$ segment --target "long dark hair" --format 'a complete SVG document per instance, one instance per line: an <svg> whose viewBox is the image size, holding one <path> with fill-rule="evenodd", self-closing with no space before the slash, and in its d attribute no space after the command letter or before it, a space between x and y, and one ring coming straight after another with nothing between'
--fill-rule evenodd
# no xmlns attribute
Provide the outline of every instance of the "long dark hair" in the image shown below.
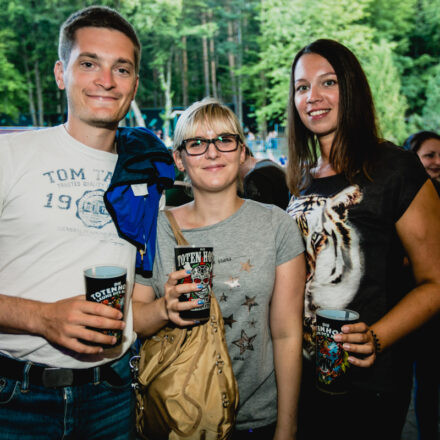
<svg viewBox="0 0 440 440"><path fill-rule="evenodd" d="M295 106L295 67L303 54L318 54L327 60L333 68L337 77L339 86L339 104L338 123L329 158L331 166L336 172L345 174L348 180L352 181L354 177L359 171L363 171L368 176L375 158L379 143L373 99L366 76L359 62L353 53L343 45L336 41L327 39L319 39L301 49L296 55L292 64L290 83L290 92L288 114L288 137L289 157L287 173L287 180L290 191L296 195L310 181L310 171L317 163L319 145L315 134L307 129L302 122Z"/></svg>

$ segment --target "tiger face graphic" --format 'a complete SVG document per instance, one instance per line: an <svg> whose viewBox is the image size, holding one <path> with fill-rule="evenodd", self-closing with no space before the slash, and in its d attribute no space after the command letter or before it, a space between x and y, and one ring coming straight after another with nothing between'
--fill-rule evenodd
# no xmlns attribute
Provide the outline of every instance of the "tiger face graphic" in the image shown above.
<svg viewBox="0 0 440 440"><path fill-rule="evenodd" d="M357 184L346 188L332 197L326 197L315 195L302 196L291 201L287 211L297 222L305 241L306 251L307 276L305 293L304 326L305 349L307 357L312 357L314 353L316 320L315 312L317 308L344 308L351 302L357 292L363 272L363 256L359 244L360 238L357 231L348 219L348 209L362 200L362 194Z"/></svg>

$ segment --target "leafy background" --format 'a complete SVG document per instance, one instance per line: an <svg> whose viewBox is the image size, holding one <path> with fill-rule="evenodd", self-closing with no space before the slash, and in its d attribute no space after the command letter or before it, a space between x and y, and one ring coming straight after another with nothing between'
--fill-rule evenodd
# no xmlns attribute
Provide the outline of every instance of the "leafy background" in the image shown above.
<svg viewBox="0 0 440 440"><path fill-rule="evenodd" d="M175 111L207 95L217 96L234 108L245 126L263 136L276 125L283 128L288 94L290 65L296 52L307 43L322 37L337 39L355 52L364 67L374 94L380 126L384 137L400 143L412 132L422 129L440 130L440 0L294 0L126 0L106 1L101 3L116 8L136 27L143 45L140 87L133 110L126 119L127 124L145 123L171 134L176 117ZM0 0L0 125L52 125L65 120L66 105L65 97L56 87L53 77L53 66L57 58L58 27L72 11L96 3L92 1L64 0ZM144 119L139 119L139 108Z"/></svg>

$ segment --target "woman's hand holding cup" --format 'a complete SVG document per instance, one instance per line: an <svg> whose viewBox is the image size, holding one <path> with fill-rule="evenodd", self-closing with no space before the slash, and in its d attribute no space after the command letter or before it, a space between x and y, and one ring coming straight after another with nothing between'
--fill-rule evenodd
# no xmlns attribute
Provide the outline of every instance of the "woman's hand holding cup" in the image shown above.
<svg viewBox="0 0 440 440"><path fill-rule="evenodd" d="M198 324L198 321L185 319L181 319L180 312L193 309L201 306L203 300L179 301L179 297L183 294L198 291L203 287L195 283L183 283L179 284L178 281L187 277L190 272L184 269L170 273L167 281L164 287L165 294L164 296L165 310L169 320L179 326L185 326Z"/></svg>
<svg viewBox="0 0 440 440"><path fill-rule="evenodd" d="M350 363L359 367L370 367L374 364L376 357L376 351L373 337L367 324L363 322L358 322L354 324L346 324L341 329L342 333L335 335L334 339L338 342L342 342L344 350L351 353L348 359Z"/></svg>

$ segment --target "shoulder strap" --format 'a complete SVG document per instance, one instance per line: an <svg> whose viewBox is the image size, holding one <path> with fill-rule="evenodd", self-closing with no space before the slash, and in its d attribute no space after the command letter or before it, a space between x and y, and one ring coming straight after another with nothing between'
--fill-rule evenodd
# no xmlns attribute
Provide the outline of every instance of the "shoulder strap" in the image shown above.
<svg viewBox="0 0 440 440"><path fill-rule="evenodd" d="M174 234L176 241L178 245L189 245L189 244L186 239L183 235L180 229L172 212L168 210L164 211L167 217Z"/></svg>

